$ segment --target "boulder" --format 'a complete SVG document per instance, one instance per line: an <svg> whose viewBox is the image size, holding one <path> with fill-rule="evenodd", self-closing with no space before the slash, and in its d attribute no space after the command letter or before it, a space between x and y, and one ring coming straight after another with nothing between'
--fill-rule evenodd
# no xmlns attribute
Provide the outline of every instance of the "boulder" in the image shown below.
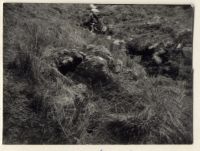
<svg viewBox="0 0 200 151"><path fill-rule="evenodd" d="M101 82L109 80L111 77L111 73L109 71L108 65L107 61L103 58L99 56L88 56L77 68L76 72L81 76L85 78L94 82L98 81L102 81Z"/></svg>
<svg viewBox="0 0 200 151"><path fill-rule="evenodd" d="M97 45L88 45L86 49L88 50L88 54L91 55L98 56L103 58L109 62L112 60L113 60L113 58L111 52L105 47L101 45L95 46Z"/></svg>
<svg viewBox="0 0 200 151"><path fill-rule="evenodd" d="M111 66L112 63L114 67L114 60L109 50L102 46L89 45L85 50L86 50L87 54L73 49L72 50L64 49L55 49L51 51L51 54L47 55L44 56L44 58L48 64L58 69L58 70L61 74L65 75L69 72L75 72L76 74L79 78L83 78L87 80L96 81L106 81L111 78L112 73L110 72Z"/></svg>
<svg viewBox="0 0 200 151"><path fill-rule="evenodd" d="M93 56L98 56L106 60L108 65L109 69L113 71L115 67L115 63L113 62L115 62L113 57L110 51L111 50L109 50L105 47L101 45L95 46L97 45L91 45L93 44L89 45L87 47L86 46L87 54Z"/></svg>

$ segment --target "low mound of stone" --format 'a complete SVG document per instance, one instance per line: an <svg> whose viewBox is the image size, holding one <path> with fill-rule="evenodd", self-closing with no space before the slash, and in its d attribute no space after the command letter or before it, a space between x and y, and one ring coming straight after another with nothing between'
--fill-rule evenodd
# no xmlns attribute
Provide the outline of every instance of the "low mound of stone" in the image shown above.
<svg viewBox="0 0 200 151"><path fill-rule="evenodd" d="M116 66L113 58L112 55L108 49L103 46L88 45L88 46L81 51L75 50L62 49L56 50L57 49L51 50L50 56L49 54L44 57L47 62L51 65L58 69L58 71L64 75L68 73L72 73L72 72L76 73L76 76L83 77L83 78L93 82L100 81L106 81L111 80L112 76L112 72L114 71L115 67Z"/></svg>
<svg viewBox="0 0 200 151"><path fill-rule="evenodd" d="M109 69L107 61L103 58L99 56L89 56L79 65L76 72L81 76L93 82L102 81L107 81L111 79L112 75Z"/></svg>
<svg viewBox="0 0 200 151"><path fill-rule="evenodd" d="M132 58L136 56L140 56L141 58L140 63L145 67L148 74L153 75L157 75L159 74L168 76L174 78L172 79L180 78L180 74L179 72L180 68L186 64L191 66L191 62L190 62L192 55L192 51L190 46L185 46L185 44L181 42L185 40L182 37L182 41L176 42L170 42L162 43L164 42L156 43L143 43L137 39L136 40L128 41L126 44L127 52ZM180 35L184 35L182 36L188 35L188 32L184 33Z"/></svg>

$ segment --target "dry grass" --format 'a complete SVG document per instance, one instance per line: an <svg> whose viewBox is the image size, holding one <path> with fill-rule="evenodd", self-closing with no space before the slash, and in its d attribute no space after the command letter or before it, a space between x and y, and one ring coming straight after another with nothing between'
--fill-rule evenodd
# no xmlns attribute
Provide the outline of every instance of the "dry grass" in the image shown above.
<svg viewBox="0 0 200 151"><path fill-rule="evenodd" d="M85 13L86 6L74 5L63 6L54 4L34 5L4 4L4 79L3 104L4 115L3 144L9 144L106 144L110 143L117 144L163 144L161 143L169 144L192 144L192 99L185 97L187 84L182 81L175 81L168 78L158 77L149 77L143 72L144 68L138 64L136 60L131 58L124 53L119 53L122 48L116 48L111 51L115 59L120 59L123 63L123 71L119 74L114 74L112 82L101 84L92 85L89 83L80 83L79 79L72 79L70 75L64 76L44 58L54 50L59 50L63 48L72 49L84 49L84 46L91 43L104 46L110 48L112 42L101 35L93 35L88 31L83 29L77 24ZM128 18L118 13L113 20L123 19L123 24L118 24L114 36L125 37L129 35L122 25L127 25L126 21L131 15L126 15ZM141 9L140 13L133 13L135 18L145 17L148 18L147 11L151 14L151 9L134 7L134 9L126 5L131 14L134 10ZM114 7L107 7L114 11L119 11ZM127 75L129 69L133 74ZM135 79L132 77L137 74ZM120 4L119 8L123 8ZM133 32L137 33L137 29Z"/></svg>
<svg viewBox="0 0 200 151"><path fill-rule="evenodd" d="M44 48L50 45L53 47L63 47L72 48L79 47L85 44L85 40L80 36L84 36L84 32L80 32L78 28L74 28L67 22L56 18L52 21L40 19L39 16L37 19L31 18L28 19L19 13L13 14L9 14L13 12L8 10L11 6L13 11L17 11L20 5L6 5L5 7L4 26L5 24L4 36L6 39L4 42L4 50L5 54L4 65L5 69L4 78L4 143L12 143L16 144L21 143L29 144L52 143L73 143L73 140L71 135L73 132L69 127L68 134L65 129L63 129L70 120L70 115L64 116L63 108L72 110L72 114L74 109L72 101L71 105L65 104L61 101L61 109L57 107L59 105L58 101L63 99L63 95L68 100L72 100L73 95L71 90L66 88L74 83L62 75L54 68L50 66L41 59ZM36 15L38 12L33 11ZM56 106L55 102L58 103Z"/></svg>
<svg viewBox="0 0 200 151"><path fill-rule="evenodd" d="M184 87L184 83L179 82L176 86L175 81L168 79L149 78L145 80L138 81L137 88L141 89L141 94L129 94L123 89L118 90L113 88L113 89L109 91L110 94L103 92L104 98L109 98L109 100L103 100L99 99L98 102L100 110L96 112L98 116L94 116L92 120L94 125L95 120L96 125L92 134L86 133L84 137L84 143L90 143L105 144L109 143L120 144L183 144L181 143L192 144L192 132L188 125L192 126L192 115L188 115L188 110L191 106L188 105L191 103L185 104L184 100L185 96ZM105 86L102 90L106 91ZM120 91L120 94L117 92ZM187 118L187 121L184 120Z"/></svg>

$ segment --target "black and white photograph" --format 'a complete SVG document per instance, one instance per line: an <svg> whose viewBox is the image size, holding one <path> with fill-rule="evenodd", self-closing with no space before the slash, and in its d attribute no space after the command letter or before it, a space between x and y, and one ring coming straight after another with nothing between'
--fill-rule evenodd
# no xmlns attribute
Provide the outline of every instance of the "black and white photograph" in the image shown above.
<svg viewBox="0 0 200 151"><path fill-rule="evenodd" d="M194 143L193 122L193 51L194 6L189 4L121 4L87 3L16 3L3 3L3 103L2 144L7 145L90 145L141 145L175 144L190 145Z"/></svg>

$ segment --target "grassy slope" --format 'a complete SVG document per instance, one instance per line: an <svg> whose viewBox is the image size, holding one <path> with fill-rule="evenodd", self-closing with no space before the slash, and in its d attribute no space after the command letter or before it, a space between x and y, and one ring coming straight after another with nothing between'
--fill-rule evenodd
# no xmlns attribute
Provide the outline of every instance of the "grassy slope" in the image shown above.
<svg viewBox="0 0 200 151"><path fill-rule="evenodd" d="M162 77L149 77L135 81L133 80L124 72L114 76L114 83L107 85L96 85L92 86L86 83L73 79L69 76L65 77L43 60L43 56L48 55L53 48L82 49L84 45L91 44L102 44L109 48L113 40L107 40L105 35L94 35L80 27L80 22L88 13L89 5L83 5L33 4L14 5L6 4L4 6L4 143L57 143L61 144L72 143L192 143L192 100L191 96L186 96L185 81L174 81L170 79ZM180 7L153 6L107 5L98 5L103 15L106 24L114 24L113 33L113 37L127 40L131 35L135 36L139 36L143 42L149 41L154 42L172 40L181 30L188 29L192 29L192 24L191 9L184 10ZM78 121L75 125L71 125L71 121L74 110L74 105L73 105L75 94L86 98L85 107L85 113L81 114ZM161 18L161 26L160 30L148 28L144 26L147 21L155 20L151 17L157 16L158 14ZM129 62L125 63L125 70L129 68L134 68L134 62L128 58ZM173 34L162 31L165 27L173 28ZM93 132L88 132L88 127L92 127ZM120 57L113 50L112 51L115 57ZM122 55L122 59L127 60L126 56ZM112 125L115 120L116 127ZM125 119L130 115L130 119Z"/></svg>

